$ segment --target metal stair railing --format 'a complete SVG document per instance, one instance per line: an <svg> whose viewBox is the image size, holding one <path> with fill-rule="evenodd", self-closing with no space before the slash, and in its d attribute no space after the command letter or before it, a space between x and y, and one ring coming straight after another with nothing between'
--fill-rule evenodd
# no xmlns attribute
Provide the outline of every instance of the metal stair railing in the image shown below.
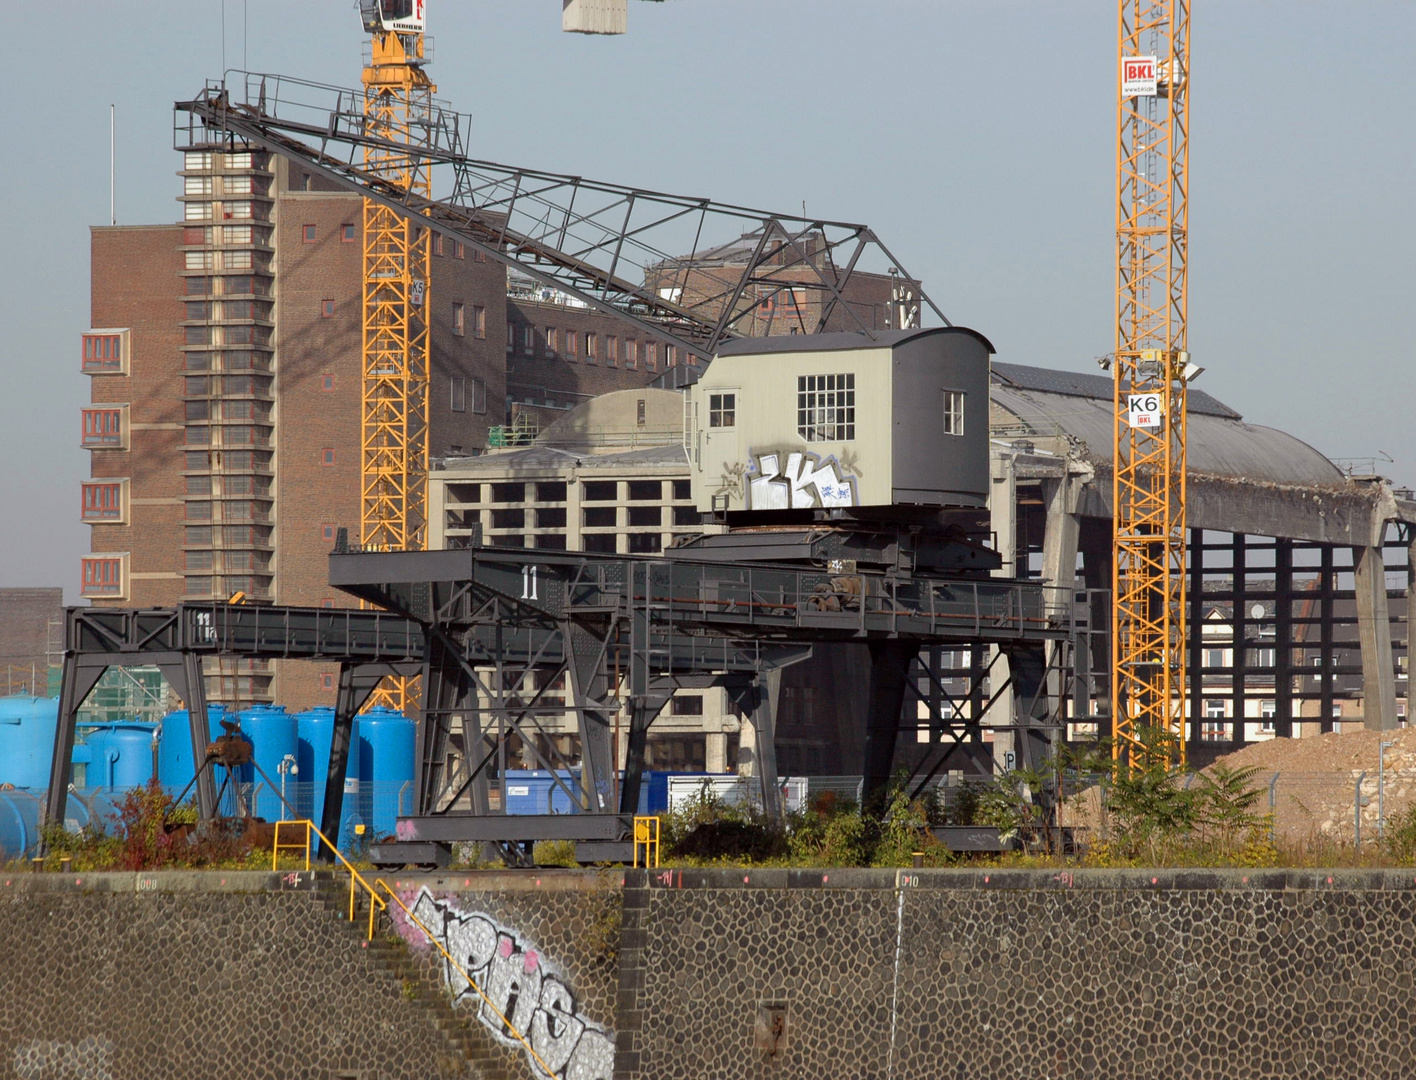
<svg viewBox="0 0 1416 1080"><path fill-rule="evenodd" d="M546 1076L557 1075L533 1048L529 1040L496 1006L461 963L453 956L425 923L419 919L388 884L381 877L374 881L374 887L382 889L392 901L398 905L410 923L418 928L449 964L479 996L486 1007L503 1025L504 1029L519 1041ZM381 901L381 906L386 909L388 904ZM373 910L371 905L371 937Z"/></svg>
<svg viewBox="0 0 1416 1080"><path fill-rule="evenodd" d="M280 850L304 850L305 871L310 869L311 836L316 836L350 875L348 918L352 923L355 916L357 894L360 888L369 895L369 915L367 933L368 940L372 940L378 910L385 909L388 905L357 869L322 832L310 819L297 819L276 822L272 848L272 871L277 870ZM301 840L284 844L280 842L281 827L290 827L302 830Z"/></svg>

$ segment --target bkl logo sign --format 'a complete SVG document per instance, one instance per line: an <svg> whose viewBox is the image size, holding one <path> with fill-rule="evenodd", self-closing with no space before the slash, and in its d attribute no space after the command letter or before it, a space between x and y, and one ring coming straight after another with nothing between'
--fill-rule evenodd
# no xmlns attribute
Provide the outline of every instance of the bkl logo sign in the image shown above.
<svg viewBox="0 0 1416 1080"><path fill-rule="evenodd" d="M1123 97L1144 96L1155 97L1158 92L1157 58L1153 56L1121 58L1121 93Z"/></svg>
<svg viewBox="0 0 1416 1080"><path fill-rule="evenodd" d="M1163 414L1163 405L1162 396L1155 392L1127 394L1126 401L1127 421L1131 427L1157 427L1161 425Z"/></svg>

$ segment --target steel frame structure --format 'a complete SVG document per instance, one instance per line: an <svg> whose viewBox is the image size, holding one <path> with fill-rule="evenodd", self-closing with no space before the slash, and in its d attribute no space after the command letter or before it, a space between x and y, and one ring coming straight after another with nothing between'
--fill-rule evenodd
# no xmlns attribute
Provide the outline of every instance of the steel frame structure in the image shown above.
<svg viewBox="0 0 1416 1080"><path fill-rule="evenodd" d="M1060 721L1045 682L1046 645L1071 637L1070 605L1049 603L1039 583L976 576L866 571L845 579L825 568L673 556L662 558L481 548L426 552L336 551L330 561L330 584L385 611L195 604L156 610L70 609L67 617L63 688L48 813L62 816L79 706L107 667L154 663L189 706L194 761L204 761L209 737L200 665L207 655L338 661L341 674L322 821L327 832L338 829L353 719L385 676L422 676L423 710L417 741L416 812L400 822L401 841L488 840L514 846L545 836L605 844L600 856L612 857L637 806L649 727L676 689L722 685L757 730L763 804L769 813L780 812L774 755L776 671L808 656L815 641L858 642L870 649L866 790L886 784L900 731L918 731L918 719L902 720L914 660L929 645L998 646L1009 655L1015 688L1035 703L1024 718L1041 755ZM539 718L550 712L576 714L581 746L580 783L560 782L581 813L523 818L489 814L487 775L504 770L513 734L543 768L562 774L569 764L548 740ZM957 742L980 722L981 712L962 726L937 707L928 723ZM613 735L620 712L626 715L624 782L616 792ZM215 814L215 789L208 769L198 777L198 806L204 819ZM565 675L575 700L569 708L543 700L546 687ZM461 736L460 761L448 760L455 736Z"/></svg>
<svg viewBox="0 0 1416 1080"><path fill-rule="evenodd" d="M755 209L476 159L467 150L470 119L431 97L408 138L372 125L361 92L269 74L232 74L235 84L210 81L193 100L175 103L175 142L178 148L223 138L243 138L301 163L308 170L516 270L539 283L681 348L687 356L708 362L722 342L741 335L738 324L755 311L769 308L784 289L805 290L816 299L817 320L805 332L820 332L830 319L871 335L874 331L848 301L846 292L853 276L869 269L898 278L892 321L906 319L915 326L926 306L947 326L949 320L868 226ZM744 262L723 266L712 288L685 298L683 291L696 264L693 253L745 237L752 241ZM433 177L439 198L372 172L365 158L372 148L408 160Z"/></svg>
<svg viewBox="0 0 1416 1080"><path fill-rule="evenodd" d="M1070 604L1048 604L1039 583L978 577L858 571L859 578L845 579L827 569L712 559L690 548L661 558L593 555L505 547L422 552L337 552L331 557L330 583L358 598L424 623L430 644L415 790L418 815L406 822L410 842L453 839L460 820L486 813L485 777L495 753L505 754L505 732L515 728L542 768L556 770L568 764L535 747L538 713L577 713L583 758L580 790L565 789L588 819L561 829L588 828L594 815L635 812L649 726L677 688L714 685L726 687L759 731L764 806L776 811L776 769L772 760L774 672L806 656L812 642L860 642L870 648L870 700L865 769L867 790L887 783L899 732L919 727L901 720L914 659L926 645L993 643L1010 655L1015 680L1040 708L1028 717L1038 729L1057 726L1055 707L1045 692L1045 644L1071 638ZM627 714L625 781L614 799L611 724L622 707ZM572 687L575 707L541 704L543 687L564 673ZM448 748L460 719L463 758L455 768L448 764ZM510 668L499 659L509 648L520 660ZM531 669L540 673L535 688L526 679Z"/></svg>
<svg viewBox="0 0 1416 1080"><path fill-rule="evenodd" d="M1126 59L1152 55L1157 59L1158 94L1127 96L1118 80L1116 237L1117 243L1114 445L1113 593L1111 709L1116 760L1136 762L1158 736L1183 764L1185 753L1186 531L1186 361L1189 115L1189 0L1119 0L1117 78ZM1155 394L1161 405L1159 424L1133 427L1128 417L1128 394Z"/></svg>

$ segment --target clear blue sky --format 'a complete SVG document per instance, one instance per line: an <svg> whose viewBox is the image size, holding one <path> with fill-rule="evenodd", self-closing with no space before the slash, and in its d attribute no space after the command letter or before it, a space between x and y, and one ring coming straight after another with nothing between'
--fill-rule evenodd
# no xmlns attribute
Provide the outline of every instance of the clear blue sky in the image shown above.
<svg viewBox="0 0 1416 1080"><path fill-rule="evenodd" d="M805 200L811 214L870 223L954 321L986 332L1006 361L1089 370L1112 343L1114 3L1031 0L630 0L630 34L603 39L561 34L559 0L428 0L439 94L475 117L474 150L481 157L790 212ZM1416 142L1406 84L1416 47L1416 3L1193 0L1190 344L1208 390L1256 423L1285 428L1334 457L1393 456L1385 471L1401 483L1416 483L1416 347L1408 327L1416 286L1416 217L1410 202ZM171 148L171 104L222 73L222 6L218 1L126 3L32 3L6 59L12 104L0 113L0 228L6 257L0 261L0 450L0 585L62 584L74 603L87 530L77 519L86 455L76 448L86 379L78 373L78 336L88 324L88 227L108 220L108 103L118 106L118 223L175 222L179 163ZM226 65L356 86L363 38L354 0L226 0Z"/></svg>

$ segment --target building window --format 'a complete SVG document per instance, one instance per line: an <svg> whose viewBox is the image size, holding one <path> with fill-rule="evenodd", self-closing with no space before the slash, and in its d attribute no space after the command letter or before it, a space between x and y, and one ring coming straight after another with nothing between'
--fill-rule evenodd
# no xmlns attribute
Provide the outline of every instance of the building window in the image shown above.
<svg viewBox="0 0 1416 1080"><path fill-rule="evenodd" d="M345 223L341 225L341 242L348 243L353 243L356 239L356 228L354 224L350 223Z"/></svg>
<svg viewBox="0 0 1416 1080"><path fill-rule="evenodd" d="M509 351L515 348L516 334L516 325L508 320L507 327L507 347Z"/></svg>
<svg viewBox="0 0 1416 1080"><path fill-rule="evenodd" d="M82 410L82 435L81 444L84 448L97 449L125 449L125 443L121 408L93 408Z"/></svg>
<svg viewBox="0 0 1416 1080"><path fill-rule="evenodd" d="M671 368L676 366L678 362L678 351L674 345L665 345L665 355L666 367Z"/></svg>
<svg viewBox="0 0 1416 1080"><path fill-rule="evenodd" d="M335 452L334 448L322 448L321 453L321 465L329 468L335 464Z"/></svg>
<svg viewBox="0 0 1416 1080"><path fill-rule="evenodd" d="M1205 719L1222 719L1226 717L1225 704L1222 699L1214 698L1209 698L1204 701L1203 709Z"/></svg>
<svg viewBox="0 0 1416 1080"><path fill-rule="evenodd" d="M524 352L528 355L534 355L535 351L535 331L533 326L527 324L522 326L522 347Z"/></svg>
<svg viewBox="0 0 1416 1080"><path fill-rule="evenodd" d="M210 550L197 550L185 552L185 569L191 571L209 571L213 569L214 561L214 553Z"/></svg>
<svg viewBox="0 0 1416 1080"><path fill-rule="evenodd" d="M598 344L598 334L586 331L585 338L585 356L588 361L595 362L597 358Z"/></svg>
<svg viewBox="0 0 1416 1080"><path fill-rule="evenodd" d="M334 316L335 312L335 301L331 299L325 299L321 301L321 308L320 313L322 318L330 318Z"/></svg>
<svg viewBox="0 0 1416 1080"><path fill-rule="evenodd" d="M474 305L474 336L479 339L485 339L486 335L486 315L485 308L480 305Z"/></svg>
<svg viewBox="0 0 1416 1080"><path fill-rule="evenodd" d="M82 559L82 581L81 594L86 597L122 597L124 593L123 566L123 555L90 557Z"/></svg>
<svg viewBox="0 0 1416 1080"><path fill-rule="evenodd" d="M187 152L184 156L184 170L189 171L209 170L212 166L212 154L208 152Z"/></svg>
<svg viewBox="0 0 1416 1080"><path fill-rule="evenodd" d="M1261 721L1260 730L1264 732L1275 732L1276 702L1271 700L1260 701L1260 715Z"/></svg>
<svg viewBox="0 0 1416 1080"><path fill-rule="evenodd" d="M302 227L302 242L307 243L315 243L317 238L317 227L313 224L304 224Z"/></svg>
<svg viewBox="0 0 1416 1080"><path fill-rule="evenodd" d="M728 428L735 427L735 393L709 394L709 428Z"/></svg>
<svg viewBox="0 0 1416 1080"><path fill-rule="evenodd" d="M481 263L485 263L487 259L486 253L480 250L477 250L474 255L474 261Z"/></svg>
<svg viewBox="0 0 1416 1080"><path fill-rule="evenodd" d="M450 382L450 409L455 412L466 412L466 380L462 377L451 377Z"/></svg>
<svg viewBox="0 0 1416 1080"><path fill-rule="evenodd" d="M99 522L118 523L123 520L122 482L112 483L82 483L82 501L81 520L85 522Z"/></svg>
<svg viewBox="0 0 1416 1080"><path fill-rule="evenodd" d="M460 302L452 302L452 315L453 333L458 336L465 336L465 311L464 304Z"/></svg>
<svg viewBox="0 0 1416 1080"><path fill-rule="evenodd" d="M554 356L557 349L557 330L553 327L547 327L545 331L545 348L547 356Z"/></svg>
<svg viewBox="0 0 1416 1080"><path fill-rule="evenodd" d="M199 221L212 219L212 204L208 202L190 202L185 204L184 221Z"/></svg>
<svg viewBox="0 0 1416 1080"><path fill-rule="evenodd" d="M325 392L332 392L335 388L335 375L328 373L321 375L321 389Z"/></svg>
<svg viewBox="0 0 1416 1080"><path fill-rule="evenodd" d="M658 347L656 342L644 342L644 354L645 366L647 370L652 372L657 370L657 357Z"/></svg>
<svg viewBox="0 0 1416 1080"><path fill-rule="evenodd" d="M637 342L632 339L627 339L624 343L624 351L625 367L629 369L633 369L637 368L638 358L638 351Z"/></svg>
<svg viewBox="0 0 1416 1080"><path fill-rule="evenodd" d="M453 252L454 258L461 259L465 259L465 247L462 241L453 241Z"/></svg>
<svg viewBox="0 0 1416 1080"><path fill-rule="evenodd" d="M325 523L321 525L321 537L324 542L334 544L336 537L336 526L332 523Z"/></svg>
<svg viewBox="0 0 1416 1080"><path fill-rule="evenodd" d="M616 366L618 361L618 337L607 335L605 345L605 359L608 366Z"/></svg>
<svg viewBox="0 0 1416 1080"><path fill-rule="evenodd" d="M565 330L565 355L573 357L577 355L578 347L578 336L576 331L572 330Z"/></svg>
<svg viewBox="0 0 1416 1080"><path fill-rule="evenodd" d="M646 399L641 398L636 401L636 426L641 428L646 425L647 417Z"/></svg>
<svg viewBox="0 0 1416 1080"><path fill-rule="evenodd" d="M441 233L434 233L432 237L432 255L440 257L444 255L444 239Z"/></svg>
<svg viewBox="0 0 1416 1080"><path fill-rule="evenodd" d="M485 414L487 410L486 382L480 378L472 377L472 413L480 415Z"/></svg>
<svg viewBox="0 0 1416 1080"><path fill-rule="evenodd" d="M242 220L248 220L252 218L252 204L248 201L225 202L223 209L223 217L227 219Z"/></svg>
<svg viewBox="0 0 1416 1080"><path fill-rule="evenodd" d="M798 376L798 433L806 442L849 441L854 439L854 373Z"/></svg>
<svg viewBox="0 0 1416 1080"><path fill-rule="evenodd" d="M224 266L225 270L249 270L253 268L252 251L228 251L223 254ZM249 227L245 230L249 233Z"/></svg>
<svg viewBox="0 0 1416 1080"><path fill-rule="evenodd" d="M1209 668L1226 668L1230 666L1228 660L1228 650L1222 649L1206 649L1204 652L1204 667Z"/></svg>
<svg viewBox="0 0 1416 1080"><path fill-rule="evenodd" d="M319 675L320 689L324 691L333 691L335 688L335 676L331 673L323 673ZM332 607L332 601L322 605Z"/></svg>
<svg viewBox="0 0 1416 1080"><path fill-rule="evenodd" d="M125 371L123 341L125 334L121 332L112 333L94 333L82 335L82 371L86 373L121 373Z"/></svg>
<svg viewBox="0 0 1416 1080"><path fill-rule="evenodd" d="M225 155L226 167L233 170L250 169L253 167L253 161L252 154L248 151L242 152L232 152Z"/></svg>
<svg viewBox="0 0 1416 1080"><path fill-rule="evenodd" d="M233 226L223 226L224 242L229 245L248 245L252 243L252 228L248 225ZM307 242L313 242L313 233ZM310 225L308 229L314 229Z"/></svg>
<svg viewBox="0 0 1416 1080"><path fill-rule="evenodd" d="M703 699L702 694L681 694L674 697L671 704L671 715L678 716L704 716Z"/></svg>
<svg viewBox="0 0 1416 1080"><path fill-rule="evenodd" d="M943 434L961 436L964 432L964 392L946 389L943 393Z"/></svg>

